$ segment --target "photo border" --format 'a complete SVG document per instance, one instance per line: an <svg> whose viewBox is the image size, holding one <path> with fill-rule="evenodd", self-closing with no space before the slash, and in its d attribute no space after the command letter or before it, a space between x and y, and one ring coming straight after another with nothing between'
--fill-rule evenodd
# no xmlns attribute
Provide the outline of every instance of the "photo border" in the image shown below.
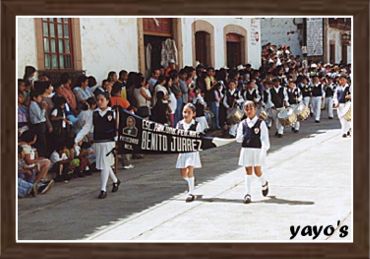
<svg viewBox="0 0 370 259"><path fill-rule="evenodd" d="M182 1L177 3L164 1L120 2L109 0L100 3L80 0L71 2L28 0L14 1L6 0L1 3L2 22L1 41L1 87L0 91L1 101L1 212L1 236L0 249L1 255L14 258L35 257L43 258L52 256L77 258L90 257L135 257L139 258L153 256L186 256L221 257L227 255L235 257L252 255L258 258L265 257L294 257L359 258L368 258L369 248L369 133L369 32L369 4L367 0L348 1L344 0L326 1L289 0L282 3L273 0L263 1L213 1L211 6L208 1ZM15 192L16 116L15 112L16 60L15 31L16 15L149 15L153 16L168 15L281 15L353 15L353 28L355 41L353 45L354 61L353 65L354 79L353 84L356 89L353 97L357 100L354 104L353 155L354 172L353 180L353 208L354 243L294 243L290 244L266 243L217 243L209 244L173 243L169 244L141 243L60 243L56 244L44 243L21 244L15 242Z"/></svg>

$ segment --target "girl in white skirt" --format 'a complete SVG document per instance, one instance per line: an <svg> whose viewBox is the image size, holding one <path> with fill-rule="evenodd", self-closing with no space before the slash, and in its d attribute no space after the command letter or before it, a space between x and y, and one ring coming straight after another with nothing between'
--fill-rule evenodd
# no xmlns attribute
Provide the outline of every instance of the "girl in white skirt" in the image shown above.
<svg viewBox="0 0 370 259"><path fill-rule="evenodd" d="M195 187L194 168L201 168L201 164L199 152L190 152L188 153L180 153L177 160L176 167L180 169L180 173L183 178L188 184L188 195L185 202L190 202L194 200L195 196L193 195L194 187ZM201 132L201 125L194 120L196 113L196 109L194 105L189 103L184 106L183 111L183 117L184 119L177 123L176 128L185 130L186 131L190 130L193 131Z"/></svg>
<svg viewBox="0 0 370 259"><path fill-rule="evenodd" d="M238 143L242 143L242 147L239 159L239 165L245 167L246 174L245 177L245 190L244 203L251 203L251 183L253 171L260 181L262 186L262 193L265 197L268 193L268 183L263 176L261 167L264 165L267 151L270 146L268 131L267 127L264 121L260 119L256 116L256 108L253 101L246 101L244 105L244 110L247 117L239 124L237 132L236 140Z"/></svg>
<svg viewBox="0 0 370 259"><path fill-rule="evenodd" d="M115 147L116 127L116 113L108 106L109 100L109 94L105 92L97 94L97 104L98 108L93 112L92 121L88 121L87 126L83 128L88 133L93 128L94 147L96 155L96 168L101 170L101 190L98 198L103 199L107 197L106 187L109 176L113 181L113 185L112 192L117 192L120 182L115 175L112 169L114 162L114 156L112 151ZM79 132L75 139L75 143L79 143L83 137L85 132Z"/></svg>

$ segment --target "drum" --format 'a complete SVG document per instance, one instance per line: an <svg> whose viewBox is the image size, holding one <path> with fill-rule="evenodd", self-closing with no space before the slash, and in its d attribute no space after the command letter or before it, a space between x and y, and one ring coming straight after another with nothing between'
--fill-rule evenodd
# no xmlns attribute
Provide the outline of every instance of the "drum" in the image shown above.
<svg viewBox="0 0 370 259"><path fill-rule="evenodd" d="M351 112L352 108L351 110L351 102L348 102L344 105L347 106L348 106L346 113L344 115L344 119L348 121L351 121L352 117Z"/></svg>
<svg viewBox="0 0 370 259"><path fill-rule="evenodd" d="M293 108L289 107L287 108L283 108L277 115L278 118L280 122L283 126L290 126L297 121L297 117L295 113L294 112Z"/></svg>
<svg viewBox="0 0 370 259"><path fill-rule="evenodd" d="M235 106L233 107L228 109L227 112L227 119L228 123L232 124L236 124L236 123L240 122L244 115L243 111L237 106Z"/></svg>
<svg viewBox="0 0 370 259"><path fill-rule="evenodd" d="M300 103L294 107L294 112L297 116L297 120L300 121L306 120L309 117L310 113L310 109L302 103Z"/></svg>
<svg viewBox="0 0 370 259"><path fill-rule="evenodd" d="M258 114L259 119L264 120L266 120L268 117L268 115L266 111L264 110L266 109L261 109Z"/></svg>

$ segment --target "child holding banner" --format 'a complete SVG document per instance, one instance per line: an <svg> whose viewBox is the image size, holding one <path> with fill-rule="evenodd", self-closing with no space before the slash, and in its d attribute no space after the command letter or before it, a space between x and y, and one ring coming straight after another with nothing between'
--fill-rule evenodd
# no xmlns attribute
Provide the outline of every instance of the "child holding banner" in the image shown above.
<svg viewBox="0 0 370 259"><path fill-rule="evenodd" d="M97 94L97 104L98 108L93 112L93 117L92 121L88 121L89 125L88 127L84 127L82 131L89 131L93 128L94 147L96 155L96 168L101 170L101 190L98 198L103 199L107 197L106 187L109 176L113 181L113 185L112 192L117 192L120 182L115 175L112 169L114 162L114 158L112 150L115 148L116 126L116 113L108 106L109 100L109 94L105 92ZM87 135L82 132L77 135L75 139L76 144L80 142L82 136Z"/></svg>
<svg viewBox="0 0 370 259"><path fill-rule="evenodd" d="M185 202L190 202L194 200L195 196L193 195L194 187L195 187L194 168L201 168L201 164L199 152L190 152L188 153L180 153L177 160L176 167L180 169L180 173L183 178L188 184L188 195ZM195 121L196 107L191 103L189 103L184 106L183 111L183 117L184 119L177 123L176 128L181 129L187 131L194 131L201 132L201 128L200 124Z"/></svg>
<svg viewBox="0 0 370 259"><path fill-rule="evenodd" d="M260 119L256 116L256 107L254 101L246 101L244 105L244 111L247 116L247 118L240 123L237 130L236 142L242 143L242 147L239 159L239 165L245 167L246 174L245 177L245 190L244 203L251 203L251 197L250 192L251 190L251 183L253 171L260 181L262 186L262 193L265 197L268 193L268 183L263 176L262 170L262 166L266 157L266 153L270 146L268 131L267 127L264 121Z"/></svg>

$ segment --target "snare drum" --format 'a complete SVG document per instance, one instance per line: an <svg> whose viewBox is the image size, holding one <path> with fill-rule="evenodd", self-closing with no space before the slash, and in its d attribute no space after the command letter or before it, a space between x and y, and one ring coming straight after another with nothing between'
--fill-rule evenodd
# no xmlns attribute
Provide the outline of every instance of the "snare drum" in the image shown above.
<svg viewBox="0 0 370 259"><path fill-rule="evenodd" d="M227 119L228 123L232 124L236 124L236 123L240 122L244 115L243 111L237 106L235 106L227 110Z"/></svg>
<svg viewBox="0 0 370 259"><path fill-rule="evenodd" d="M309 116L310 114L310 109L302 103L301 103L292 108L294 109L294 112L297 116L297 120L300 121L306 120Z"/></svg>
<svg viewBox="0 0 370 259"><path fill-rule="evenodd" d="M280 122L283 126L290 126L296 122L297 121L297 117L295 113L294 112L293 108L289 107L287 108L283 108L277 115L278 118Z"/></svg>

